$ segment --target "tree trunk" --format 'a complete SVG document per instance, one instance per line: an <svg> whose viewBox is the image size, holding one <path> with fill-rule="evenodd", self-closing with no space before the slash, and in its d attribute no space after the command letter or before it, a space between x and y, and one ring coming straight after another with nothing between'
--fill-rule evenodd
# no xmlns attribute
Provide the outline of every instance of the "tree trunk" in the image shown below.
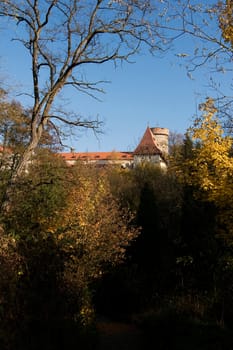
<svg viewBox="0 0 233 350"><path fill-rule="evenodd" d="M11 203L12 203L14 199L15 187L19 178L21 177L23 173L27 171L27 168L30 163L31 159L32 159L33 153L38 144L40 137L38 134L37 137L33 139L30 143L26 148L24 152L20 158L18 163L15 169L12 169L12 173L10 177L6 188L1 207L2 213L3 215L10 211Z"/></svg>

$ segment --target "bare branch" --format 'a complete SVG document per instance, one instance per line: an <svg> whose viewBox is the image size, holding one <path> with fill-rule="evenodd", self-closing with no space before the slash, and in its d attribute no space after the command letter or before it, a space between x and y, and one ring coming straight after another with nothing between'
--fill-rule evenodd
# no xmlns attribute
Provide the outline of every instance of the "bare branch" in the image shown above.
<svg viewBox="0 0 233 350"><path fill-rule="evenodd" d="M54 119L58 120L61 122L68 125L84 128L91 129L99 130L98 129L102 124L102 122L98 120L89 120L91 121L80 119L82 118L77 118L73 120L69 120L66 118L56 115L51 115L49 120Z"/></svg>

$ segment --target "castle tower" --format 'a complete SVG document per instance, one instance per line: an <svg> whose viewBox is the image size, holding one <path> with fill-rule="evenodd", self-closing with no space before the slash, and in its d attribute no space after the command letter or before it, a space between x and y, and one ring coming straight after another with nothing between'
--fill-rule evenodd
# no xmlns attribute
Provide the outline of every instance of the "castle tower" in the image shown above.
<svg viewBox="0 0 233 350"><path fill-rule="evenodd" d="M165 128L154 127L156 128L151 128L151 131L154 137L155 142L160 151L161 149L162 154L167 155L168 155L168 143L169 133L169 129Z"/></svg>
<svg viewBox="0 0 233 350"><path fill-rule="evenodd" d="M150 128L148 126L141 140L136 148L133 153L134 160L134 164L137 164L147 162L158 164L162 168L167 169L166 155L168 154L168 138L169 130L164 128Z"/></svg>

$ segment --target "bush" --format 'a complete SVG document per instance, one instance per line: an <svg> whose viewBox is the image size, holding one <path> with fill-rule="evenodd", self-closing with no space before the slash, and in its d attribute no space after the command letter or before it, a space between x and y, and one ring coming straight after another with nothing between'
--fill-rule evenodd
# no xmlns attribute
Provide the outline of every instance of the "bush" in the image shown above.
<svg viewBox="0 0 233 350"><path fill-rule="evenodd" d="M192 314L188 314L187 311L177 309L175 305L167 305L156 309L152 309L136 317L135 320L144 331L149 339L152 348L160 349L185 350L187 349L192 350L226 350L233 349L233 337L230 330L220 327L217 323L209 322L196 318L194 318Z"/></svg>

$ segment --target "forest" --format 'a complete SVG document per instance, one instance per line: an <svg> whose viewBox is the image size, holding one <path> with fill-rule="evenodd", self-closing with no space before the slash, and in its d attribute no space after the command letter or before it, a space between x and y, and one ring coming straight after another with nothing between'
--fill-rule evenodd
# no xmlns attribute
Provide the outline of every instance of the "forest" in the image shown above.
<svg viewBox="0 0 233 350"><path fill-rule="evenodd" d="M104 316L111 320L133 322L144 331L156 349L170 348L215 349L230 349L232 345L233 309L232 297L233 275L232 227L233 191L232 174L233 170L232 137L224 135L213 100L208 99L202 107L202 112L184 136L174 135L167 161L167 171L162 170L156 165L148 162L142 163L131 169L122 169L118 166L96 167L79 162L70 168L57 153L56 140L49 133L45 134L25 171L11 186L11 202L7 198L12 169L27 141L28 114L18 102L8 100L2 91L1 114L3 145L1 156L1 224L0 271L1 276L0 293L0 315L1 323L0 340L2 349L74 349L78 348L95 349L98 343L97 321L99 316Z"/></svg>
<svg viewBox="0 0 233 350"><path fill-rule="evenodd" d="M133 324L142 331L151 349L233 350L233 182L232 97L218 92L217 97L205 97L197 114L184 135L171 133L166 172L150 162L144 162L132 168L124 169L114 166L101 167L89 166L78 161L70 168L59 155L66 132L63 125L70 129L90 129L97 133L101 130L102 124L97 117L93 119L61 109L59 105L60 93L68 87L94 98L104 92L101 81L87 80L82 70L83 66L128 62L133 57L147 48L150 52L166 52L176 40L185 37L198 39L199 46L188 62L188 74L201 66L211 66L210 72L231 71L233 39L232 1L225 1L203 5L191 0L161 1L53 0L5 0L0 2L1 31L7 20L13 23L12 40L22 45L31 59L30 73L32 80L31 92L21 91L22 95L30 95L32 103L27 107L13 97L2 81L0 88L0 294L0 347L4 350L33 350L92 349L100 350L98 322L103 317L108 320ZM212 79L211 93L217 87ZM182 59L187 57L186 52L178 54Z"/></svg>

